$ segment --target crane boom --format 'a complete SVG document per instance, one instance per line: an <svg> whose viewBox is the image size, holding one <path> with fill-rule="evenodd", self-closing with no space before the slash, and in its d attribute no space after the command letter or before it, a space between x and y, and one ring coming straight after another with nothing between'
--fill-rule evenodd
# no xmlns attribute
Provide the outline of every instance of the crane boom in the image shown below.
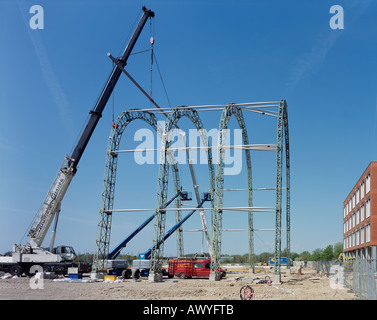
<svg viewBox="0 0 377 320"><path fill-rule="evenodd" d="M70 157L67 156L46 196L45 200L36 215L28 234L30 238L28 245L32 247L40 247L51 224L55 215L60 209L61 203L73 177L76 173L78 164L89 141L93 133L107 103L119 78L122 71L115 65L110 75L94 108L90 112L90 116L86 125ZM123 68L127 63L127 61L146 22L150 18L154 17L154 12L143 7L143 14L128 44L123 53L122 57L118 61Z"/></svg>

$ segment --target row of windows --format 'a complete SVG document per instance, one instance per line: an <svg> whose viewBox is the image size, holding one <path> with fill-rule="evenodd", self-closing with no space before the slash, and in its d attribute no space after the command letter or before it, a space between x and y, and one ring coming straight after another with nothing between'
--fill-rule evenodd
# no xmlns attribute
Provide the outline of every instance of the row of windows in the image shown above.
<svg viewBox="0 0 377 320"><path fill-rule="evenodd" d="M365 227L363 226L345 237L344 238L344 244L343 242L344 249L346 249L366 243L370 242L370 224L367 224Z"/></svg>
<svg viewBox="0 0 377 320"><path fill-rule="evenodd" d="M343 209L343 217L344 217L350 213L358 204L370 191L371 180L370 177L370 173L368 173L365 179L362 180L360 184L357 188L355 192L351 195Z"/></svg>
<svg viewBox="0 0 377 320"><path fill-rule="evenodd" d="M360 223L364 221L364 219L366 219L370 217L370 210L371 206L370 203L370 199L369 199L364 203L351 214L348 218L344 220L343 228L343 232L345 233L356 226Z"/></svg>

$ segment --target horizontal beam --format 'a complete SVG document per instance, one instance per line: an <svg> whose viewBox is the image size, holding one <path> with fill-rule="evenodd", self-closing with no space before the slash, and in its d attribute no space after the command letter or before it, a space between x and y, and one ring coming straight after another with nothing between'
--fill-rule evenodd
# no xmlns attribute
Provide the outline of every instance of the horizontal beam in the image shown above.
<svg viewBox="0 0 377 320"><path fill-rule="evenodd" d="M249 189L243 188L245 189L225 189L222 191L249 191ZM257 191L264 190L276 190L276 188L252 188L251 190L259 190ZM286 189L284 186L282 189Z"/></svg>
<svg viewBox="0 0 377 320"><path fill-rule="evenodd" d="M277 144L250 144L248 145L240 145L226 146L222 146L223 149L241 149L245 150L268 151L276 151ZM175 151L192 150L215 149L221 149L217 146L202 146L198 147L187 147L167 148L164 150L168 151ZM111 151L111 153L122 153L143 152L148 152L161 151L162 149L153 148L147 149L143 149L139 148L141 149L137 149L119 150Z"/></svg>
<svg viewBox="0 0 377 320"><path fill-rule="evenodd" d="M222 231L231 232L245 231L249 231L249 229L222 229ZM186 232L202 232L205 230L199 229L189 229L185 230L182 231ZM250 231L262 231L260 232L267 231L274 231L277 229L253 229ZM286 231L286 229L281 229L282 231Z"/></svg>
<svg viewBox="0 0 377 320"><path fill-rule="evenodd" d="M225 207L223 208L219 208L219 210L232 211L244 211L263 212L274 212L275 208L273 207ZM153 209L114 209L110 210L106 210L102 211L105 213L124 212L154 212L157 210ZM160 211L187 211L198 210L198 208L165 208ZM206 208L202 207L199 209L204 210L212 210L215 208Z"/></svg>
<svg viewBox="0 0 377 320"><path fill-rule="evenodd" d="M241 107L245 109L260 109L272 107L279 107L281 102L277 101L273 101L269 102L258 102L246 103L232 104L237 107ZM207 109L216 108L220 110L221 109L222 110L227 105L199 105L195 106L184 106L178 107L183 110L186 109ZM157 111L155 108L137 109L131 109L127 111L146 111L153 112L166 111L170 111L174 109L175 108L168 107L164 107L166 108L159 108ZM270 111L268 112L275 113L274 111Z"/></svg>

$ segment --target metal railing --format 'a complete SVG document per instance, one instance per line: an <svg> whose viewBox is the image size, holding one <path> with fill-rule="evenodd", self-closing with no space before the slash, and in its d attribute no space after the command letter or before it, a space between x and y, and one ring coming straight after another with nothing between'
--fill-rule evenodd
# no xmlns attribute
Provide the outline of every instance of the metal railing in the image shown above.
<svg viewBox="0 0 377 320"><path fill-rule="evenodd" d="M348 261L343 264L344 282L345 286L352 290L360 299L371 300L377 300L377 286L376 284L377 260L356 259Z"/></svg>
<svg viewBox="0 0 377 320"><path fill-rule="evenodd" d="M377 300L377 259L354 259L353 260L349 260L340 263L337 261L312 261L312 268L319 273L324 274L330 278L333 284L348 288L360 299L367 300Z"/></svg>

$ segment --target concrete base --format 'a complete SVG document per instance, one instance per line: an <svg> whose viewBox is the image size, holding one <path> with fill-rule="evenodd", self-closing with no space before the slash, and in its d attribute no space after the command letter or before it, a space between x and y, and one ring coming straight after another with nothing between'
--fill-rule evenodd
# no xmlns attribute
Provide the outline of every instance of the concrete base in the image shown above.
<svg viewBox="0 0 377 320"><path fill-rule="evenodd" d="M218 273L213 274L211 273L209 277L209 280L212 281L220 281L221 277L222 276Z"/></svg>
<svg viewBox="0 0 377 320"><path fill-rule="evenodd" d="M153 282L161 282L163 281L163 277L162 272L160 273L150 273L148 277L148 281Z"/></svg>
<svg viewBox="0 0 377 320"><path fill-rule="evenodd" d="M104 276L108 273L102 272L93 272L90 274L90 278L93 280L104 280Z"/></svg>
<svg viewBox="0 0 377 320"><path fill-rule="evenodd" d="M274 273L273 278L272 284L275 285L280 285L281 283L281 275L279 274L275 274Z"/></svg>
<svg viewBox="0 0 377 320"><path fill-rule="evenodd" d="M291 274L291 270L292 269L288 268L286 270L286 275L290 275Z"/></svg>

